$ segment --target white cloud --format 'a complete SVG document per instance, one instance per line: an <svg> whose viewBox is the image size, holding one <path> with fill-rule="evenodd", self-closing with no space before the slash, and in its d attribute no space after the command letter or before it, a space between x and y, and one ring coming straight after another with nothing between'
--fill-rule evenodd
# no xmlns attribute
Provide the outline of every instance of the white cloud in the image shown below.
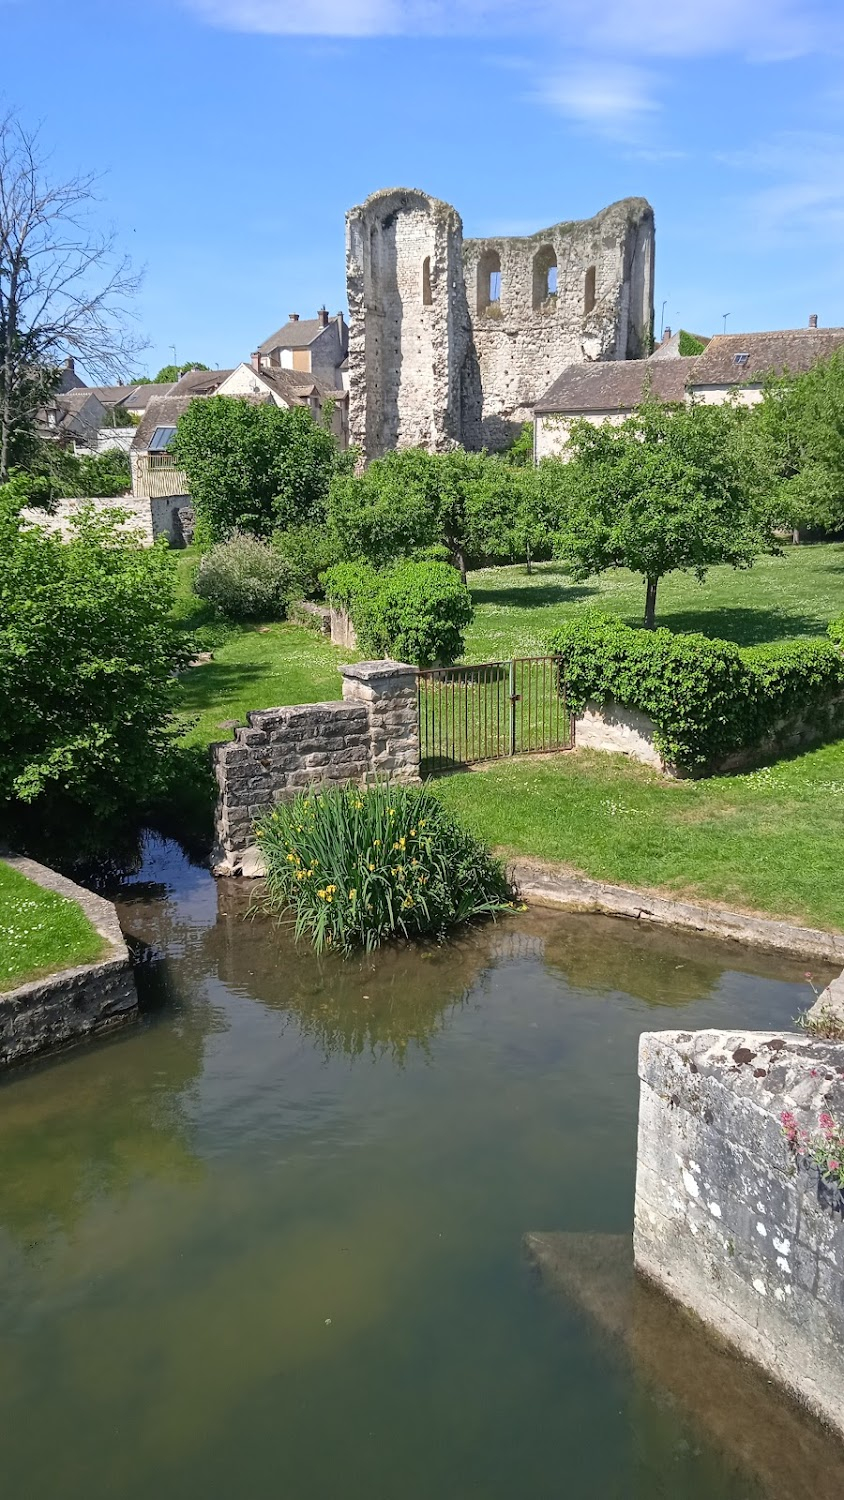
<svg viewBox="0 0 844 1500"><path fill-rule="evenodd" d="M538 91L536 97L553 109L584 125L612 135L636 134L643 122L658 111L660 106L653 94L654 81L647 72L630 64L586 61L547 78Z"/></svg>
<svg viewBox="0 0 844 1500"><path fill-rule="evenodd" d="M691 57L734 51L757 58L793 56L830 44L833 33L842 31L830 0L715 0L612 0L599 7L591 0L182 0L189 8L216 25L244 31L283 34L364 36L517 33L526 36L540 32L564 37L571 43L615 55Z"/></svg>

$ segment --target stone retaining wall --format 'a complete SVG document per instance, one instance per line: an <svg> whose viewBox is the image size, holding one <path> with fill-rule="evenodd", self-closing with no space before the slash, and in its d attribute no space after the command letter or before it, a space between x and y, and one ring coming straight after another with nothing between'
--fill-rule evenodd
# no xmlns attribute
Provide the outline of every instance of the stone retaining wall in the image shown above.
<svg viewBox="0 0 844 1500"><path fill-rule="evenodd" d="M576 719L576 747L625 754L645 764L656 767L672 777L686 774L665 763L656 746L656 724L647 714L611 700L602 703L590 700ZM771 758L836 737L844 731L844 696L833 699L821 709L779 721L771 735L756 745L722 756L707 768L707 774L721 774L749 768Z"/></svg>
<svg viewBox="0 0 844 1500"><path fill-rule="evenodd" d="M29 1059L92 1037L136 1018L138 998L128 952L113 905L32 860L4 852L3 860L30 880L77 903L109 945L107 955L97 962L67 969L27 983L0 995L0 1066Z"/></svg>
<svg viewBox="0 0 844 1500"><path fill-rule="evenodd" d="M844 1434L844 1216L824 1204L817 1173L793 1156L782 1132L780 1114L789 1109L805 1128L816 1131L821 1110L844 1120L844 1046L794 1034L711 1031L646 1033L640 1041L639 1070L641 1085L634 1243L636 1267L837 1430Z"/></svg>
<svg viewBox="0 0 844 1500"><path fill-rule="evenodd" d="M216 842L211 864L215 874L261 874L261 862L254 838L254 822L281 800L289 799L306 786L364 782L379 774L408 782L419 780L419 748L415 667L387 660L340 666L344 701L276 708L249 713L247 727L238 728L232 741L214 747L214 763L219 792L215 824Z"/></svg>

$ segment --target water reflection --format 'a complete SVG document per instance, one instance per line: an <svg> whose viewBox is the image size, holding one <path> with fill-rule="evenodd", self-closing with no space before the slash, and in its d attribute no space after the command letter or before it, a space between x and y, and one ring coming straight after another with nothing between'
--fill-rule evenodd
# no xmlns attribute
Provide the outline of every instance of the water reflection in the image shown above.
<svg viewBox="0 0 844 1500"><path fill-rule="evenodd" d="M712 1441L696 1438L680 1462L689 1426L670 1404L645 1406L631 1365L574 1316L561 1331L521 1265L524 1228L539 1223L619 1234L631 1224L637 1090L635 1068L638 1034L649 1025L782 1025L798 1006L799 968L701 944L605 920L532 911L430 950L394 950L352 963L315 959L269 920L244 918L252 894L243 882L215 883L172 845L148 839L140 868L117 883L124 928L154 958L141 968L146 1014L136 1030L11 1079L0 1091L0 1403L5 1487L32 1500L178 1495L184 1500L227 1500L232 1493L457 1500L564 1492L567 1500L748 1500L755 1491Z"/></svg>

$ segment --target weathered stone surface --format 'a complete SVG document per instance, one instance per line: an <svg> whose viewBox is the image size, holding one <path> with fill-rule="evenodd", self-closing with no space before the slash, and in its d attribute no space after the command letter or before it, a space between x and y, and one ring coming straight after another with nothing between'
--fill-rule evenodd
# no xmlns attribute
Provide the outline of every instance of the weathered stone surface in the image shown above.
<svg viewBox="0 0 844 1500"><path fill-rule="evenodd" d="M638 1058L641 1089L634 1244L636 1267L844 1435L844 1219L820 1203L817 1174L800 1168L783 1135L779 1116L787 1109L809 1130L816 1130L820 1111L844 1120L844 1047L792 1034L711 1031L643 1034Z"/></svg>
<svg viewBox="0 0 844 1500"><path fill-rule="evenodd" d="M95 963L73 967L20 986L0 996L0 1067L74 1044L137 1017L138 999L129 955L113 905L36 862L20 856L4 853L2 858L30 880L77 903L108 946L105 956Z"/></svg>
<svg viewBox="0 0 844 1500"><path fill-rule="evenodd" d="M844 933L832 933L713 906L674 900L653 892L630 889L596 881L560 866L537 860L518 860L513 867L513 878L523 898L534 902L562 907L570 911L597 912L710 934L759 948L823 960L832 964L844 963Z"/></svg>
<svg viewBox="0 0 844 1500"><path fill-rule="evenodd" d="M347 285L349 305L350 436L368 460L396 447L419 446L440 452L458 443L470 448L507 446L518 424L530 417L534 403L566 364L583 360L636 358L646 352L653 315L654 214L644 199L626 199L581 222L562 222L528 237L463 240L461 216L450 205L417 190L398 188L377 192L347 214ZM490 299L492 275L500 276L500 296Z"/></svg>
<svg viewBox="0 0 844 1500"><path fill-rule="evenodd" d="M343 701L256 711L248 715L250 728L237 727L234 740L214 747L215 773L219 791L212 867L217 874L261 873L261 856L254 844L254 823L276 804L308 786L368 782L376 773L407 781L419 780L419 749L416 698L416 668L387 659L342 666Z"/></svg>

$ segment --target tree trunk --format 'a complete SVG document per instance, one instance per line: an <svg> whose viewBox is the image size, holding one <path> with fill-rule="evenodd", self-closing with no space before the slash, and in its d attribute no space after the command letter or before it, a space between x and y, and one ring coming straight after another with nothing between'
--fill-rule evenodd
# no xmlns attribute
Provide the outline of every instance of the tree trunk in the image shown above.
<svg viewBox="0 0 844 1500"><path fill-rule="evenodd" d="M532 576L532 563L530 545L526 549L526 570L527 576Z"/></svg>
<svg viewBox="0 0 844 1500"><path fill-rule="evenodd" d="M644 619L644 627L652 630L655 626L655 618L657 591L659 578L647 578L646 601Z"/></svg>
<svg viewBox="0 0 844 1500"><path fill-rule="evenodd" d="M792 542L795 546L800 544L800 532L799 527L792 528Z"/></svg>
<svg viewBox="0 0 844 1500"><path fill-rule="evenodd" d="M467 571L465 557L461 548L457 547L454 550L454 557L456 565L460 571L461 579L465 585L467 581Z"/></svg>

